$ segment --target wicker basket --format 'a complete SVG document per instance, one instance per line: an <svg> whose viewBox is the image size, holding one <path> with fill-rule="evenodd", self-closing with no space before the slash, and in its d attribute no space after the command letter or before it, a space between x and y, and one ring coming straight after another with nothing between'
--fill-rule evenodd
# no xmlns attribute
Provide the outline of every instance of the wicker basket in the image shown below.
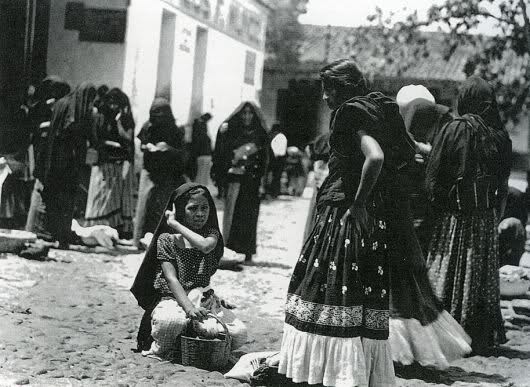
<svg viewBox="0 0 530 387"><path fill-rule="evenodd" d="M8 252L13 253L17 253L24 248L26 243L30 242L34 242L36 239L36 235L30 232L18 230L0 229L0 253L4 253Z"/></svg>
<svg viewBox="0 0 530 387"><path fill-rule="evenodd" d="M181 336L181 345L182 365L195 367L211 371L224 369L228 363L231 350L231 345L232 339L225 323L221 321L218 317L212 314L207 315L216 319L224 327L224 340L213 340L189 337L184 335Z"/></svg>

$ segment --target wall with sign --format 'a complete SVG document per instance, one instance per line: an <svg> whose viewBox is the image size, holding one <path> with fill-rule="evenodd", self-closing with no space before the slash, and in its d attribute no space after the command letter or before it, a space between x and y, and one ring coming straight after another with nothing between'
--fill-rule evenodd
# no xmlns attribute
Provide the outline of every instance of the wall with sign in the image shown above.
<svg viewBox="0 0 530 387"><path fill-rule="evenodd" d="M124 32L126 28L128 0L55 0L51 1L47 64L47 74L55 74L62 77L74 86L84 81L91 81L98 85L105 83L110 86L121 86L123 79L123 74L125 59L125 37Z"/></svg>
<svg viewBox="0 0 530 387"><path fill-rule="evenodd" d="M169 49L159 46L163 10L175 13L175 35L172 53L173 57L173 65L171 77L171 103L174 114L179 124L191 122L200 112L210 112L214 117L209 123L211 137L215 139L217 129L221 123L241 101L248 100L258 102L262 81L263 51L256 46L239 39L181 7L180 1L176 2L145 0L132 0L128 10L128 24L123 89L130 95L137 122L142 123L148 118L148 111L156 91L159 50ZM211 12L218 15L218 19L224 19L223 12L228 16L229 10L216 9L217 2L211 1ZM203 59L201 55L195 55L197 50L205 53ZM198 78L194 71L200 71L204 73ZM194 101L202 106L192 106L192 95ZM197 83L197 79L202 79L202 87ZM198 59L202 63L194 63Z"/></svg>
<svg viewBox="0 0 530 387"><path fill-rule="evenodd" d="M210 31L206 68L206 73L204 85L204 102L203 111L210 111L213 116L209 126L210 132L214 134L224 119L243 101L253 101L259 104L259 95L262 85L263 53L255 50L248 46L214 30ZM255 56L254 67L247 68L247 52L252 52L251 56ZM245 82L245 78L250 76L249 71L253 71L253 84Z"/></svg>

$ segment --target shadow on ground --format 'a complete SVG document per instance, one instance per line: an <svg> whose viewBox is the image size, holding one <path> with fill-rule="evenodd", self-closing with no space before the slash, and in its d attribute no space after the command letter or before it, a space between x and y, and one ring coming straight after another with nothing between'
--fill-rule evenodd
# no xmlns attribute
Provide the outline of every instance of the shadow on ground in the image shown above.
<svg viewBox="0 0 530 387"><path fill-rule="evenodd" d="M403 379L419 379L429 383L435 383L447 385L451 385L458 382L473 383L505 383L508 379L499 374L488 374L477 372L470 372L458 367L451 367L443 371L430 368L421 367L420 365L415 364L410 366L404 366L396 365L395 368L396 376Z"/></svg>

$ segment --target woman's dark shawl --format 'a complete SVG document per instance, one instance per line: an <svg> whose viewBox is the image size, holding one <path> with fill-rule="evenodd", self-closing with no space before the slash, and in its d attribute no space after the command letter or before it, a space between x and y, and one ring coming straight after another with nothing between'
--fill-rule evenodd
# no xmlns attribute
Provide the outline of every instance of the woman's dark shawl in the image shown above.
<svg viewBox="0 0 530 387"><path fill-rule="evenodd" d="M240 104L228 117L223 124L227 123L228 127L224 132L220 128L217 134L215 148L212 157L212 176L216 183L223 185L227 179L228 169L232 166L233 150L243 144L244 133L244 128L242 124L240 114L246 106L250 106L254 114L254 118L251 125L255 143L258 148L266 148L270 142L268 135L268 130L262 113L259 107L252 102L247 101ZM267 148L266 156L270 153ZM264 167L266 164L266 160L264 160Z"/></svg>
<svg viewBox="0 0 530 387"><path fill-rule="evenodd" d="M96 94L96 90L94 85L85 81L77 87L73 92L62 98L54 105L50 127L47 138L46 153L44 172L44 181L50 180L51 176L60 177L66 168L72 170L78 166L68 165L74 158L77 165L82 162L83 150L79 148L82 144L84 140L90 137L91 118L92 112L91 106ZM60 144L66 145L67 149L57 149ZM74 123L76 129L73 128Z"/></svg>
<svg viewBox="0 0 530 387"><path fill-rule="evenodd" d="M427 168L427 174L426 183L431 197L437 197L448 189L460 178L470 182L474 180L479 174L496 176L499 182L509 177L511 166L511 141L507 132L502 124L497 106L493 89L487 82L478 77L470 77L462 86L458 99L458 112L463 116L453 120L442 129L434 142Z"/></svg>
<svg viewBox="0 0 530 387"><path fill-rule="evenodd" d="M194 183L185 183L175 190L167 202L166 207L155 231L151 243L146 252L131 289L131 291L137 300L139 305L144 309L148 309L154 306L158 296L154 286L154 282L159 263L157 256L157 242L160 235L164 233L175 233L167 224L165 214L166 210L171 210L174 202L177 213L176 217L178 221L182 221L181 216L178 215L187 204L184 202L186 193L196 188L203 188L210 207L209 217L205 225L214 228L219 232L220 237L215 248L214 253L219 259L223 256L224 248L224 243L219 226L215 204L211 195L207 188L201 185Z"/></svg>

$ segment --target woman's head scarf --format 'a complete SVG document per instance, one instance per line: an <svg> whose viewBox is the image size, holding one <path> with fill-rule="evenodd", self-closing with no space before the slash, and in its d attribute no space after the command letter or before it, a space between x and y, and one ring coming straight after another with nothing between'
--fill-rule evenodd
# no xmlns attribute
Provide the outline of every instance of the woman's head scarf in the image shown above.
<svg viewBox="0 0 530 387"><path fill-rule="evenodd" d="M171 106L168 100L164 98L158 97L154 99L154 100L151 106L149 114L150 118L150 122L153 124L164 123L175 123L175 118L172 112Z"/></svg>
<svg viewBox="0 0 530 387"><path fill-rule="evenodd" d="M113 88L105 94L101 99L99 105L99 109L104 116L114 124L115 122L114 118L117 113L110 108L110 105L114 104L118 106L119 111L123 114L120 120L125 129L127 130L135 127L135 122L132 113L129 98L121 89L117 88Z"/></svg>
<svg viewBox="0 0 530 387"><path fill-rule="evenodd" d="M425 86L421 85L415 85L413 84L402 87L398 92L396 96L396 102L401 109L409 104L413 101L417 99L423 99L434 104L436 102L434 97Z"/></svg>
<svg viewBox="0 0 530 387"><path fill-rule="evenodd" d="M39 101L45 102L50 99L58 100L63 97L67 95L71 91L70 87L63 79L59 77L54 75L50 75L43 79L37 88L35 92L35 98Z"/></svg>
<svg viewBox="0 0 530 387"><path fill-rule="evenodd" d="M228 124L228 132L232 132L232 133L237 135L241 132L243 127L241 115L245 107L250 107L252 111L254 116L251 125L252 128L257 130L260 134L264 134L267 135L268 130L265 119L261 110L254 102L248 101L244 101L232 112L224 122Z"/></svg>
<svg viewBox="0 0 530 387"><path fill-rule="evenodd" d="M463 84L460 89L457 104L459 115L471 114L478 115L491 127L497 129L503 129L503 126L496 100L494 89L487 81L477 76L471 76Z"/></svg>
<svg viewBox="0 0 530 387"><path fill-rule="evenodd" d="M74 122L80 123L87 119L92 113L92 106L97 94L97 91L93 83L87 82L82 82L71 94L71 114Z"/></svg>
<svg viewBox="0 0 530 387"><path fill-rule="evenodd" d="M65 156L55 152L55 146L57 138L66 135L72 124L80 125L73 136L84 136L88 137L90 134L90 126L89 119L92 113L92 104L96 95L96 90L93 84L86 82L81 84L72 92L58 101L54 106L47 141L44 175L46 181L54 165L59 162L55 158ZM71 169L77 166L71 165Z"/></svg>
<svg viewBox="0 0 530 387"><path fill-rule="evenodd" d="M157 256L157 242L160 235L164 233L175 233L167 224L165 213L166 210L172 210L173 204L175 204L176 214L176 218L179 222L183 221L184 208L189 200L189 192L198 188L203 188L210 207L209 215L205 227L210 227L216 229L221 236L218 220L217 213L214 201L208 189L204 186L194 183L185 183L174 191L168 201L165 208L152 239L151 243L147 250L134 282L131 288L131 291L142 308L147 309L151 308L157 300L157 294L154 288L154 282L159 263ZM224 246L222 235L218 241L214 251L215 257L219 259L223 256Z"/></svg>
<svg viewBox="0 0 530 387"><path fill-rule="evenodd" d="M244 139L245 129L242 121L241 114L245 107L249 106L253 112L253 119L250 126L250 132L252 132L253 141L258 148L270 145L267 126L263 115L259 107L254 103L250 101L244 101L229 115L218 130L213 154L211 174L217 184L224 184L227 176L227 172L230 167L233 156L233 150L247 141Z"/></svg>

